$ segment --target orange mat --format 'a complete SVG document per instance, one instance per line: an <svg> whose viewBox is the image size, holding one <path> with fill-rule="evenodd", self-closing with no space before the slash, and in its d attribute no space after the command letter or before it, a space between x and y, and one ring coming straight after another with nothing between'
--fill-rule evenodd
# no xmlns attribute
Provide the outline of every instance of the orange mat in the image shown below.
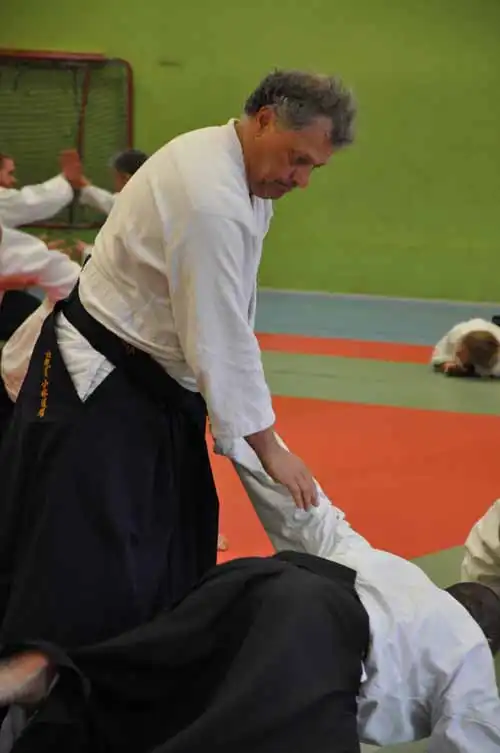
<svg viewBox="0 0 500 753"><path fill-rule="evenodd" d="M402 362L422 364L428 363L433 349L428 346L394 343L353 340L338 338L323 338L281 334L273 334L261 333L257 335L262 351L268 351L315 355L321 355L379 360L394 362Z"/></svg>
<svg viewBox="0 0 500 753"><path fill-rule="evenodd" d="M275 396L274 403L278 419L278 429L289 446L307 462L333 501L347 513L351 523L375 545L410 558L463 543L472 524L499 494L497 473L500 439L500 422L496 416L480 416L331 402ZM271 546L228 460L216 457L213 462L222 501L221 530L229 537L230 551L221 559L271 553Z"/></svg>

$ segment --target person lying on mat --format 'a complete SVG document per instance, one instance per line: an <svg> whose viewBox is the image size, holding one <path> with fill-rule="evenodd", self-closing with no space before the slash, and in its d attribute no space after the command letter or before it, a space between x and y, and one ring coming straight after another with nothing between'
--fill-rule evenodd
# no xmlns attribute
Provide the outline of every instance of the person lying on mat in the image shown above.
<svg viewBox="0 0 500 753"><path fill-rule="evenodd" d="M60 748L89 752L104 749L110 753L230 753L306 753L359 753L359 740L381 746L428 738L428 753L497 753L500 749L500 706L492 656L500 646L500 591L478 583L459 583L443 591L432 583L419 567L393 554L374 548L348 524L342 511L334 507L318 485L318 506L307 511L297 509L288 491L270 479L244 440L234 442L230 454L244 487L279 554L275 557L237 560L213 569L177 607L135 630L101 644L67 653L56 647L38 650L34 641L21 654L4 650L0 672L0 699L3 704L30 704L36 711L21 738L23 753Z"/></svg>
<svg viewBox="0 0 500 753"><path fill-rule="evenodd" d="M77 151L67 150L62 152L60 156L61 174L40 184L28 186L16 190L15 163L11 156L0 153L0 222L4 227L13 228L33 223L51 218L66 206L70 204L74 196L72 185L81 178L81 165Z"/></svg>
<svg viewBox="0 0 500 753"><path fill-rule="evenodd" d="M476 318L457 324L438 342L434 349L431 359L431 363L435 370L453 376L500 377L500 327L493 323L482 319Z"/></svg>
<svg viewBox="0 0 500 753"><path fill-rule="evenodd" d="M488 584L500 585L500 498L492 504L484 515L475 523L467 537L465 544L465 551L462 563L461 576L463 580Z"/></svg>

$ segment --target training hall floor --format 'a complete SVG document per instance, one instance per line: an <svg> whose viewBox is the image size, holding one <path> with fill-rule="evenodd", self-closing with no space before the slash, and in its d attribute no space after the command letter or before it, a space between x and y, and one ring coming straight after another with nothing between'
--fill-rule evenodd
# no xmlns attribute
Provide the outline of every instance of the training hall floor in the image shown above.
<svg viewBox="0 0 500 753"><path fill-rule="evenodd" d="M487 319L499 311L494 305L263 291L260 296L257 323L267 377L274 396L278 430L290 447L305 460L336 505L345 511L351 524L376 546L416 560L440 586L458 580L461 546L472 524L500 494L496 473L500 443L500 382L451 379L432 373L428 366L431 349L440 337L456 323L477 316ZM222 501L221 531L229 537L230 550L223 558L273 553L270 544L228 461L214 457L216 477ZM386 748L395 753L424 751L423 743Z"/></svg>

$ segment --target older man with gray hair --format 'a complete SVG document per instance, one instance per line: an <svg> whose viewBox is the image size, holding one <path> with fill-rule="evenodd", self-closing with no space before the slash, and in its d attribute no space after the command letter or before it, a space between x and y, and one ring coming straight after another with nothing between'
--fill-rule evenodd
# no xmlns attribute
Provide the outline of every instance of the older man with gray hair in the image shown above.
<svg viewBox="0 0 500 753"><path fill-rule="evenodd" d="M241 117L222 126L205 128L178 136L150 158L120 192L70 299L57 305L45 323L32 357L0 459L3 489L0 513L0 577L1 641L15 642L34 636L70 647L101 640L144 622L182 598L217 559L218 502L205 440L207 411L219 452L230 455L234 441L244 438L271 477L288 489L300 509L317 503L313 476L304 463L280 444L274 432L275 417L254 331L257 277L263 242L272 217L272 202L298 187L306 189L314 169L326 165L335 151L351 142L355 109L351 95L336 78L295 71L277 71L268 75L248 98Z"/></svg>

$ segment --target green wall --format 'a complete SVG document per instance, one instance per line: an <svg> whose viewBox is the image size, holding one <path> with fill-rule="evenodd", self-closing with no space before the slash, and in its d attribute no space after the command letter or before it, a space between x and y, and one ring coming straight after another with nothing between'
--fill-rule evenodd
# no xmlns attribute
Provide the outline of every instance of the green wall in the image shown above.
<svg viewBox="0 0 500 753"><path fill-rule="evenodd" d="M360 104L359 135L356 145L334 159L331 169L319 172L308 192L289 197L276 207L276 217L266 249L261 282L273 287L499 301L500 157L500 2L496 0L348 0L258 0L241 6L233 0L188 0L174 4L157 0L43 0L1 0L0 46L95 51L130 59L136 73L136 145L151 150L183 130L223 121L238 112L247 93L272 66L292 66L340 73L355 89Z"/></svg>

